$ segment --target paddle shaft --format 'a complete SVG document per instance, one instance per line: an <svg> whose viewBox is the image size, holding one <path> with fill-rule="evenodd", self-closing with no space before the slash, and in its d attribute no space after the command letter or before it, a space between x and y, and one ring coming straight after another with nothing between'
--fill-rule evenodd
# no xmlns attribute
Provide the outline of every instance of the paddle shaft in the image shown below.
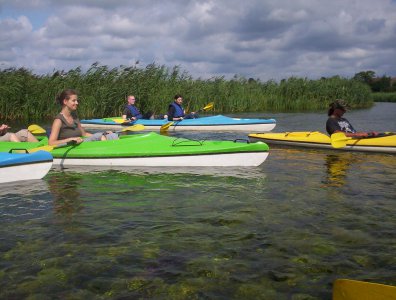
<svg viewBox="0 0 396 300"><path fill-rule="evenodd" d="M168 130L170 126L175 125L173 126L177 126L182 120L179 120L175 122L173 121L168 122L160 127L160 131L162 131L163 132ZM211 102L204 107L199 110L198 111L198 112L203 111L205 111L213 108L214 103L212 102Z"/></svg>
<svg viewBox="0 0 396 300"><path fill-rule="evenodd" d="M51 151L54 149L72 145L77 145L77 142L73 140L66 143L59 144L54 146L48 145L43 146L35 148L29 149L28 150L29 154L30 153L36 152L41 150L50 152Z"/></svg>
<svg viewBox="0 0 396 300"><path fill-rule="evenodd" d="M382 133L377 133L377 135L360 136L346 136L344 133L345 137L344 140L357 139L355 140L364 139L368 139L373 138L384 137L394 135L396 134L395 132L380 132Z"/></svg>

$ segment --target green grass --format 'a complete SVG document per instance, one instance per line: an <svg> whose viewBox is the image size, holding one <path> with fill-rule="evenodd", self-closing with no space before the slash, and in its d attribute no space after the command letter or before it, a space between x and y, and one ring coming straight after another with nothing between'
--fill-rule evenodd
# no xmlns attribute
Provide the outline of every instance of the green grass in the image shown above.
<svg viewBox="0 0 396 300"><path fill-rule="evenodd" d="M372 96L374 101L377 102L396 102L396 92L386 92L388 93L383 92L379 92L377 93L373 93Z"/></svg>
<svg viewBox="0 0 396 300"><path fill-rule="evenodd" d="M95 62L85 73L78 67L67 72L56 71L52 74L38 76L25 68L0 70L0 117L1 121L12 120L21 120L28 121L35 120L52 119L61 108L55 103L56 95L66 88L72 88L78 90L80 103L79 112L80 118L88 118L112 116L120 115L127 95L134 94L138 100L137 104L143 112L152 111L158 114L166 112L168 106L176 93L181 93L185 100L184 106L190 111L197 110L210 102L215 102L213 113L262 112L307 111L327 109L329 103L338 98L342 98L348 101L352 107L370 107L373 103L372 94L368 86L360 82L350 79L342 78L338 76L316 80L292 77L278 82L271 80L264 82L237 76L227 81L224 77L215 77L208 79L194 78L177 66L170 68L154 64L141 68L134 66L122 66L110 69Z"/></svg>

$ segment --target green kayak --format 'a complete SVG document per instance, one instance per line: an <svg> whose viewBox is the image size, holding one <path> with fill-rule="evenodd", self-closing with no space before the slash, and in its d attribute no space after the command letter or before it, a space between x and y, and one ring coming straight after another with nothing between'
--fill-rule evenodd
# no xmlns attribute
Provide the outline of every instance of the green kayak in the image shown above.
<svg viewBox="0 0 396 300"><path fill-rule="evenodd" d="M252 143L231 141L191 140L182 138L170 137L151 132L152 133L139 134L120 136L119 140L100 141L92 142L84 142L78 145L66 146L55 148L50 151L54 158L53 165L112 166L225 166L257 166L263 163L267 157L269 148L266 143L260 142ZM26 149L36 151L41 147L45 149L48 142L48 138L43 138L40 142L32 143L26 143L0 142L0 152L7 152L11 149Z"/></svg>

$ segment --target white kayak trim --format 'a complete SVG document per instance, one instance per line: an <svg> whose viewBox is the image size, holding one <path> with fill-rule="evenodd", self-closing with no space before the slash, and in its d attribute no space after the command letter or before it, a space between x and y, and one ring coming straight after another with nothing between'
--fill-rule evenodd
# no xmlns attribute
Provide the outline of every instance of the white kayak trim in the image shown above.
<svg viewBox="0 0 396 300"><path fill-rule="evenodd" d="M269 153L270 152L247 152L211 154L191 155L163 156L130 157L112 158L54 158L54 164L64 166L80 165L81 166L113 166L146 167L214 167L219 166L223 167L238 166L259 166L265 161Z"/></svg>
<svg viewBox="0 0 396 300"><path fill-rule="evenodd" d="M233 131L256 132L265 132L270 131L274 129L277 123L264 123L262 124L236 124L214 125L189 125L187 126L179 124L180 125L171 125L167 131ZM101 124L81 123L82 127L86 129L111 130L121 130L126 127L122 125L118 124ZM161 126L157 125L145 125L144 131L159 131Z"/></svg>
<svg viewBox="0 0 396 300"><path fill-rule="evenodd" d="M187 131L197 130L198 131L235 131L258 132L263 132L270 131L276 127L276 119L248 118L238 118L219 115L202 117L194 119L185 119L181 121L176 121L170 126L168 130ZM120 130L126 126L130 126L136 124L141 124L145 126L145 130L159 130L161 126L166 125L169 121L165 119L157 120L140 119L134 122L130 122L125 124L120 124L114 121L115 118L103 118L101 119L91 119L81 120L81 123L84 128Z"/></svg>

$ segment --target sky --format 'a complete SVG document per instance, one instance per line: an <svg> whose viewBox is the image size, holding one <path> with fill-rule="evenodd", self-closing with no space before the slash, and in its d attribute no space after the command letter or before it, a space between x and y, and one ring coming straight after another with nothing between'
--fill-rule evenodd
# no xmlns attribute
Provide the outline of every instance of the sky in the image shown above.
<svg viewBox="0 0 396 300"><path fill-rule="evenodd" d="M124 66L137 66L142 68L153 63L171 68L177 66L195 78L208 79L214 77L231 78L235 75L264 81L285 79L293 76L314 79L338 75L349 79L359 72L371 70L378 76L396 76L396 0L243 0L99 0L0 0L0 69L25 67L36 74L51 74L56 71L73 69L80 67L86 71L94 62L114 68Z"/></svg>

